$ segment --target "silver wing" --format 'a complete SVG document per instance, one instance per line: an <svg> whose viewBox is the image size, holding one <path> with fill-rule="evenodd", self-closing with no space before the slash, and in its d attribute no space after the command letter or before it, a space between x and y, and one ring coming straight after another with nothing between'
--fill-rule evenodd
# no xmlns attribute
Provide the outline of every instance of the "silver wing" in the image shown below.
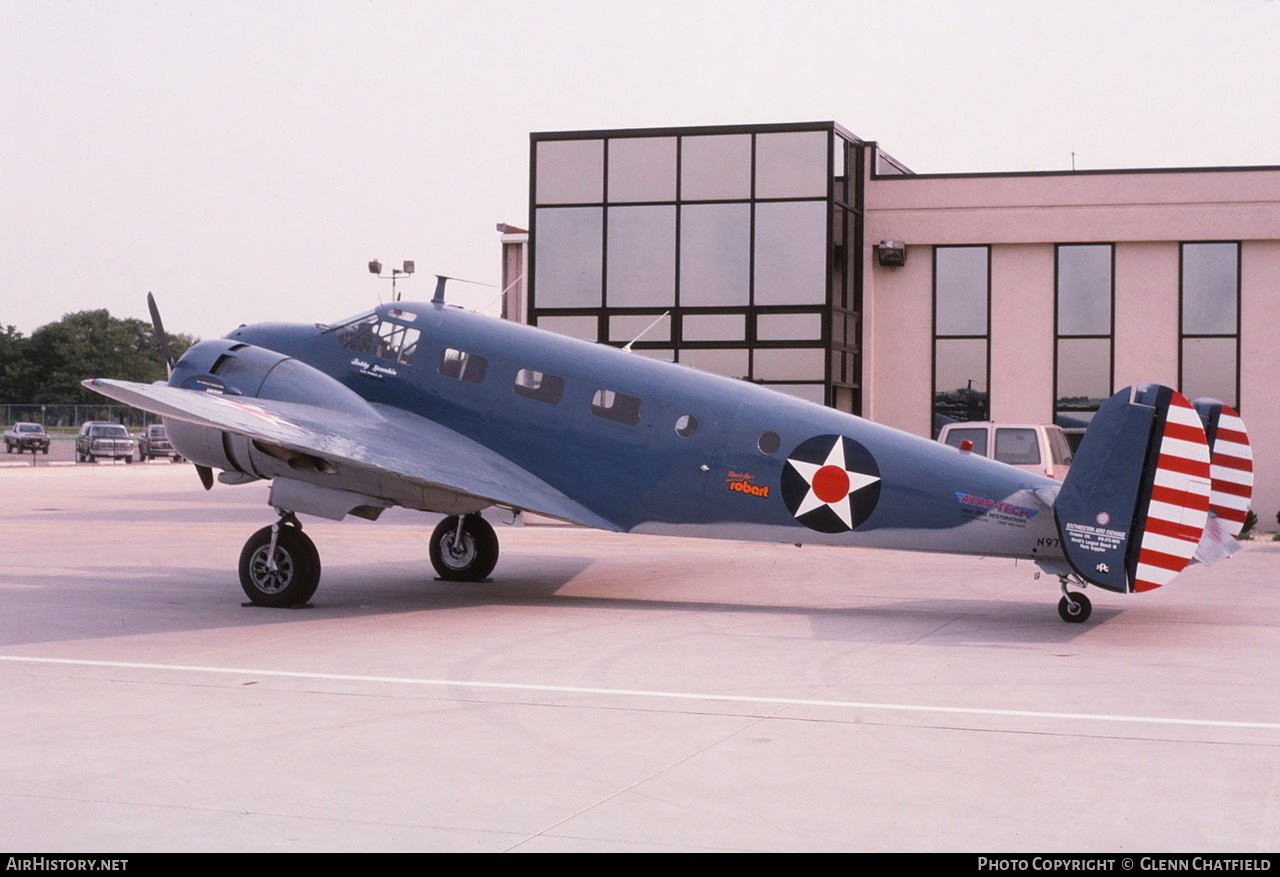
<svg viewBox="0 0 1280 877"><path fill-rule="evenodd" d="M320 406L258 398L217 394L160 385L93 378L83 382L87 388L129 405L208 430L208 435L222 447L224 434L240 438L230 444L242 452L237 458L252 461L253 475L284 480L381 500L380 504L459 514L495 505L542 514L565 521L608 530L621 529L556 488L483 445L429 419L390 406L371 404L367 415L339 412Z"/></svg>

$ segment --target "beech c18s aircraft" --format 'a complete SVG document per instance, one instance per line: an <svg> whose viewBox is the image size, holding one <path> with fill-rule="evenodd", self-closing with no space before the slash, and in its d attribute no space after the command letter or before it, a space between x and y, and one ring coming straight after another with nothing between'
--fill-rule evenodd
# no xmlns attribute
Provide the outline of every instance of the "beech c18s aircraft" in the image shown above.
<svg viewBox="0 0 1280 877"><path fill-rule="evenodd" d="M267 478L278 521L250 536L239 559L241 585L253 604L282 607L308 603L320 582L320 556L295 515L375 518L392 505L447 515L430 539L430 558L442 580L486 580L498 560L498 537L480 512L494 508L516 517L525 511L608 531L982 555L1029 560L1061 581L1060 617L1069 622L1084 622L1092 605L1073 585L1129 593L1163 586L1194 559L1213 564L1234 552L1253 488L1251 452L1244 425L1233 409L1212 400L1189 401L1162 385L1141 385L1120 390L1097 411L1063 482L737 380L446 305L442 278L430 303L395 302L337 324L245 324L220 340L201 342L173 363L153 300L152 316L172 372L166 385L92 379L85 387L163 417L177 452L195 463L204 483L240 484Z"/></svg>

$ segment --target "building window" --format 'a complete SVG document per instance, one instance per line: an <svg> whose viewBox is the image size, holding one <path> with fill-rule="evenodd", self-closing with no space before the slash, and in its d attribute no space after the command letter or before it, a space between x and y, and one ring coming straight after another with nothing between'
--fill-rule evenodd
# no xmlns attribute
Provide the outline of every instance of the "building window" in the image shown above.
<svg viewBox="0 0 1280 877"><path fill-rule="evenodd" d="M1239 372L1240 245L1236 243L1185 243L1181 249L1181 335L1180 388L1187 398L1210 397L1238 408Z"/></svg>
<svg viewBox="0 0 1280 877"><path fill-rule="evenodd" d="M985 246L943 246L935 248L934 271L934 336L933 433L935 437L945 423L961 421L981 421L989 419L989 400L988 391L989 353L990 249Z"/></svg>
<svg viewBox="0 0 1280 877"><path fill-rule="evenodd" d="M1113 380L1114 247L1108 244L1059 245L1056 250L1055 373L1055 423L1074 436L1081 435L1100 406L1112 394Z"/></svg>

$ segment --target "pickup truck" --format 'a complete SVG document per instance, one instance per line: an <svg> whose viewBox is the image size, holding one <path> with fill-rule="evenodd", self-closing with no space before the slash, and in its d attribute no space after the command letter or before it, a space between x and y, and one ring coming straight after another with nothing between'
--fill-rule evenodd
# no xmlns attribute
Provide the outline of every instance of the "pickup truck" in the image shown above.
<svg viewBox="0 0 1280 877"><path fill-rule="evenodd" d="M93 462L99 458L112 458L123 459L127 464L132 462L135 442L123 425L102 421L90 421L83 424L76 438L76 450L77 460L83 462Z"/></svg>
<svg viewBox="0 0 1280 877"><path fill-rule="evenodd" d="M19 454L28 450L34 454L37 450L47 455L49 451L50 438L41 424L26 422L17 422L11 429L4 432L5 453L12 453L16 450Z"/></svg>
<svg viewBox="0 0 1280 877"><path fill-rule="evenodd" d="M1056 425L979 422L957 422L945 424L938 437L940 442L1059 480L1063 480L1069 470L1073 455L1064 431Z"/></svg>

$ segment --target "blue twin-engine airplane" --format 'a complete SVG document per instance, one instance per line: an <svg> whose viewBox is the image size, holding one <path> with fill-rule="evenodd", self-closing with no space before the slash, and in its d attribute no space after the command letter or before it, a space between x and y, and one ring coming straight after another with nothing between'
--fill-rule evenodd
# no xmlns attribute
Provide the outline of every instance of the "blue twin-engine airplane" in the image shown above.
<svg viewBox="0 0 1280 877"><path fill-rule="evenodd" d="M1251 454L1243 423L1230 407L1206 399L1193 404L1168 388L1150 384L1125 389L1100 406L1063 483L741 381L447 306L442 280L431 303L393 303L334 325L272 324L242 326L220 340L199 343L173 363L167 386L94 379L84 385L106 396L163 416L176 451L195 463L204 483L236 484L267 478L278 521L249 537L238 563L242 587L253 604L286 607L309 602L320 580L320 556L295 515L374 518L395 505L447 515L430 538L430 559L443 580L487 579L498 560L498 539L481 511L494 508L514 516L526 511L609 531L983 555L1030 560L1061 581L1060 616L1071 623L1085 621L1092 605L1072 584L1129 593L1163 586L1194 559L1211 564L1233 552L1253 487ZM153 303L157 336L168 347Z"/></svg>

